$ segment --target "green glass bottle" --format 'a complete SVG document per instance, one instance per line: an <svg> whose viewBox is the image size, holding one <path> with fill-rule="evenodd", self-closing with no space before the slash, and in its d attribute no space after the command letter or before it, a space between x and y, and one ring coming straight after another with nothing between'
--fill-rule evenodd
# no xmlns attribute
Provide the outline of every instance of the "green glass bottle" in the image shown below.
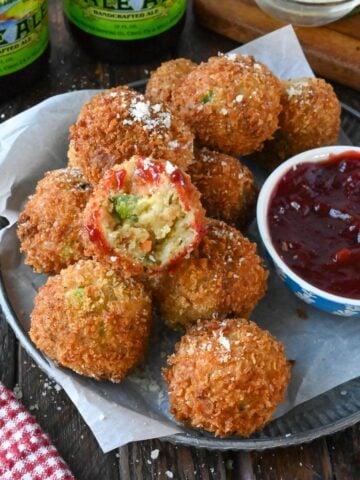
<svg viewBox="0 0 360 480"><path fill-rule="evenodd" d="M0 0L0 100L6 100L12 95L25 88L43 73L48 57L48 10L47 0Z"/></svg>
<svg viewBox="0 0 360 480"><path fill-rule="evenodd" d="M128 64L135 63L142 63L158 57L167 52L175 52L179 37L184 26L186 13L186 0L64 0L64 10L70 30L85 50L90 52L99 58L107 62Z"/></svg>

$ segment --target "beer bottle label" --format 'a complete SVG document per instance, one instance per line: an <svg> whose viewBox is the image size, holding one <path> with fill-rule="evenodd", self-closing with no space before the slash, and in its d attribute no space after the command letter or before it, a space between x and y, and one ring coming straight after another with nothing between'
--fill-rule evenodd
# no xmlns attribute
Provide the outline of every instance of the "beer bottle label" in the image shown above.
<svg viewBox="0 0 360 480"><path fill-rule="evenodd" d="M143 39L155 36L168 30L179 22L186 9L186 0L64 0L64 7L65 13L70 21L82 30L93 35L104 38L114 40L130 40Z"/></svg>
<svg viewBox="0 0 360 480"><path fill-rule="evenodd" d="M0 77L20 70L34 62L46 49L48 42L48 33L47 0L0 0Z"/></svg>

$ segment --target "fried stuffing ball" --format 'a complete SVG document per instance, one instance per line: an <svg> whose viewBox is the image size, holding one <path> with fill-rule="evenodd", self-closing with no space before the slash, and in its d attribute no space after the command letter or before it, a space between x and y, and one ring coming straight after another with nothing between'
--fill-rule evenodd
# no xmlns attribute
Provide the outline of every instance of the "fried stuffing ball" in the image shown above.
<svg viewBox="0 0 360 480"><path fill-rule="evenodd" d="M77 122L70 128L70 143L68 155L70 164L82 167L86 177L95 184L100 180L107 169L128 159L133 155L137 154L147 156L151 155L157 158L168 160L186 170L193 157L193 136L188 128L180 119L176 118L160 103L152 104L141 94L126 87L117 87L103 92L95 96L82 107Z"/></svg>
<svg viewBox="0 0 360 480"><path fill-rule="evenodd" d="M208 230L197 248L175 268L151 282L154 295L160 315L169 327L175 329L184 329L200 320L237 316L248 317L266 291L268 273L263 267L261 258L256 254L256 244L251 242L235 229L218 220L210 220L207 227Z"/></svg>
<svg viewBox="0 0 360 480"><path fill-rule="evenodd" d="M147 84L145 96L153 103L163 102L171 104L173 91L191 71L195 69L197 65L189 59L181 58L172 60L162 63L160 67L153 71Z"/></svg>
<svg viewBox="0 0 360 480"><path fill-rule="evenodd" d="M132 159L107 171L102 180L97 186L86 207L84 214L85 229L84 233L88 244L87 254L98 258L98 260L129 274L150 273L163 270L178 261L198 244L205 227L205 213L200 202L200 195L196 188L191 184L190 177L168 161L164 162L134 155Z"/></svg>
<svg viewBox="0 0 360 480"><path fill-rule="evenodd" d="M31 266L39 273L57 273L63 268L84 257L84 248L80 233L82 229L82 214L93 188L87 181L79 168L66 168L45 173L45 177L38 182L35 194L30 197L18 220L18 227L17 232L21 245L21 251L26 254L26 263Z"/></svg>
<svg viewBox="0 0 360 480"><path fill-rule="evenodd" d="M331 86L325 80L316 78L303 78L294 80L282 82L282 111L279 117L279 130L274 134L274 139L266 142L263 150L254 157L271 170L287 159L301 152L313 148L335 144L340 130L340 120L341 106Z"/></svg>
<svg viewBox="0 0 360 480"><path fill-rule="evenodd" d="M197 187L201 194L201 201L206 211L207 216L221 220L231 225L241 228L245 227L251 222L254 217L258 189L252 174L248 168L240 163L239 159L204 148L195 151L195 160L190 166L188 172L194 185Z"/></svg>
<svg viewBox="0 0 360 480"><path fill-rule="evenodd" d="M281 108L280 104L281 84L265 65L255 61L253 57L231 54L227 56L211 57L207 62L201 64L189 74L173 92L173 104L179 114L191 128L198 142L204 146L226 153L236 155L245 155L260 149L264 141L271 138L278 126L278 118Z"/></svg>
<svg viewBox="0 0 360 480"><path fill-rule="evenodd" d="M222 437L233 435L247 437L257 430L262 428L271 418L278 404L283 400L290 377L290 365L285 356L283 345L267 331L260 328L254 323L243 319L231 319L220 322L210 321L192 327L176 346L176 352L168 358L169 368L164 371L164 376L168 383L171 412L177 420L195 428L201 428Z"/></svg>
<svg viewBox="0 0 360 480"><path fill-rule="evenodd" d="M107 379L119 383L130 370L141 362L146 354L152 319L150 298L141 283L133 279L123 279L112 270L108 270L94 260L80 260L78 263L62 270L60 274L50 278L40 290L35 300L35 307L32 313L30 335L31 339L42 352L61 365L69 368L80 374L100 379Z"/></svg>

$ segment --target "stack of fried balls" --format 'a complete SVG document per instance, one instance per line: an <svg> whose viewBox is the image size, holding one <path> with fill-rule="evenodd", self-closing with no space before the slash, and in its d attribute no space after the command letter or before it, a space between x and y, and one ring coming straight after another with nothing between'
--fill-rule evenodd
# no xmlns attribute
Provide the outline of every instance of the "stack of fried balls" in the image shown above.
<svg viewBox="0 0 360 480"><path fill-rule="evenodd" d="M170 408L176 420L221 436L237 435L248 436L266 424L285 395L291 368L282 344L248 318L266 291L268 274L254 244L242 234L253 219L258 189L250 170L235 157L244 155L270 169L296 153L311 148L335 143L339 131L340 105L330 85L321 79L305 78L282 82L263 64L248 56L231 54L214 57L198 65L187 59L178 59L164 63L152 73L144 96L124 85L101 92L85 104L70 131L68 168L47 172L39 182L18 220L18 235L27 263L37 272L51 275L39 291L31 317L30 337L41 351L59 364L81 374L98 379L119 382L146 358L155 309L168 328L185 332L162 372L168 384Z"/></svg>

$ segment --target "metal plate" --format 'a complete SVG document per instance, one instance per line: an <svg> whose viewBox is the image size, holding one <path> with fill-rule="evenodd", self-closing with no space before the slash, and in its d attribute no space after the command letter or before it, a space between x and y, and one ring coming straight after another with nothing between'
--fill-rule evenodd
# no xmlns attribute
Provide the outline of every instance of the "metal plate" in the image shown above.
<svg viewBox="0 0 360 480"><path fill-rule="evenodd" d="M282 446L290 446L310 441L321 436L331 434L350 426L360 421L360 377L340 386L326 393L298 406L282 417L271 422L261 431L254 434L249 438L245 439L233 437L228 439L218 439L209 434L195 430L188 430L186 434L180 434L169 437L165 437L161 439L173 443L218 450L260 450ZM5 317L14 330L21 343L42 369L49 373L49 366L46 360L32 344L21 322L16 316L10 300L7 295L2 276L0 279L0 304ZM353 144L360 144L360 117L359 113L344 105L342 119L342 128ZM6 225L0 221L0 228Z"/></svg>

